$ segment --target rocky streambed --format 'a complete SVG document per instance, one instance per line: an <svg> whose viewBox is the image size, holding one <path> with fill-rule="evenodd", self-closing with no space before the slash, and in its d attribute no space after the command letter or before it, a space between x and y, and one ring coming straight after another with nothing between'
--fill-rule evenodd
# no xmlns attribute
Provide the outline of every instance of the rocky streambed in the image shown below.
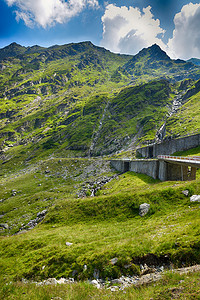
<svg viewBox="0 0 200 300"><path fill-rule="evenodd" d="M88 280L88 282L94 286L99 289L109 289L113 292L120 290L123 290L128 287L133 286L140 286L145 284L149 284L160 280L164 277L164 275L169 269L170 268L166 269L165 270L163 266L155 268L153 274L148 272L152 272L152 268L150 268L146 265L143 266L141 266L143 275L139 276L121 276L120 278L116 279L108 279L104 280L102 279L98 279ZM69 284L75 284L78 282L73 279L75 278L63 278L57 279L53 278L49 278L40 282L35 282L33 281L31 282L25 279L22 279L22 282L26 284L27 283L33 283L37 285L38 286L46 285ZM193 266L175 269L171 268L170 272L174 273L181 274L179 275L195 272L200 272L200 265L195 265ZM147 272L147 274L143 273Z"/></svg>
<svg viewBox="0 0 200 300"><path fill-rule="evenodd" d="M82 187L77 193L78 198L82 198L87 196L91 196L91 197L95 196L100 189L106 184L112 180L118 177L118 174L113 174L115 175L108 177L110 176L105 176L98 178L95 180L90 180L85 182L82 186Z"/></svg>

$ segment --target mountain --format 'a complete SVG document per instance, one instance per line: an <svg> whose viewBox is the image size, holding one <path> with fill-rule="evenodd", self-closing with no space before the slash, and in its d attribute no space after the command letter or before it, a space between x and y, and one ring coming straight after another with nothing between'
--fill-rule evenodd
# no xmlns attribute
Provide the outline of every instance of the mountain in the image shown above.
<svg viewBox="0 0 200 300"><path fill-rule="evenodd" d="M195 65L200 66L200 59L194 58L190 58L192 59L187 60L187 62L190 62L194 64Z"/></svg>
<svg viewBox="0 0 200 300"><path fill-rule="evenodd" d="M174 109L174 101L179 98L179 109L199 92L195 87L196 78L200 78L200 68L190 63L179 60L171 60L167 54L156 45L144 49L134 56L114 54L103 48L95 46L90 42L76 43L45 48L39 46L23 47L14 43L1 50L0 55L4 57L0 62L1 71L0 92L0 144L3 156L10 151L10 145L17 149L26 145L35 156L51 151L72 151L84 156L108 155L127 149L134 149L139 144L153 143L157 140L158 132L164 123L166 123L164 138L179 135L179 126L171 130L171 124L178 124L178 122L170 121L178 111ZM198 125L193 128L188 126L185 133L192 133L198 131Z"/></svg>
<svg viewBox="0 0 200 300"><path fill-rule="evenodd" d="M148 48L142 50L125 64L122 69L125 73L127 72L132 76L132 80L137 82L139 76L139 79L149 79L161 78L169 80L173 82L180 80L182 80L187 77L195 79L199 79L199 71L192 62L186 62L180 59L174 60L170 59L170 58L158 45L154 44L154 45Z"/></svg>
<svg viewBox="0 0 200 300"><path fill-rule="evenodd" d="M4 59L5 58L18 56L19 55L25 53L26 49L26 47L24 47L14 42L7 46L2 49L0 49L0 60Z"/></svg>
<svg viewBox="0 0 200 300"><path fill-rule="evenodd" d="M165 299L179 295L186 297L198 298L198 273L177 276L174 272L161 280L160 285L150 286L150 294L140 286L139 293L135 287L113 293L109 285L121 281L138 282L135 276L143 275L151 279L164 269L200 264L199 213L199 203L190 201L191 196L200 194L200 170L196 170L197 180L191 181L161 182L145 175L132 172L118 173L111 167L110 158L135 158L136 147L200 132L200 67L181 60L172 60L156 45L142 50L135 56L115 54L87 42L44 48L36 45L32 47L24 47L14 43L0 50L0 232L0 299L44 299L67 298L72 294L71 299L106 299L116 297L122 299L148 298ZM149 212L142 218L139 214L140 204L150 204ZM196 148L180 154L200 156L200 149ZM89 284L93 278L98 285L104 283L104 289L96 289ZM63 283L78 282L72 285L68 284L55 285L58 278ZM163 289L163 282L169 284ZM88 280L84 284L79 281ZM156 273L151 276L146 273Z"/></svg>

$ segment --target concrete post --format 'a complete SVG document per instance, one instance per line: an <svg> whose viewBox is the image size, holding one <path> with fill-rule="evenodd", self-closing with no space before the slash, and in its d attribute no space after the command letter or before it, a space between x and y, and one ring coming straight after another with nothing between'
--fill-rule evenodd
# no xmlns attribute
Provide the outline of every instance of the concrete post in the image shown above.
<svg viewBox="0 0 200 300"><path fill-rule="evenodd" d="M195 167L191 167L190 177L189 180L196 180L196 168Z"/></svg>
<svg viewBox="0 0 200 300"><path fill-rule="evenodd" d="M162 181L166 181L167 179L167 163L163 161L159 161L159 167L158 178Z"/></svg>

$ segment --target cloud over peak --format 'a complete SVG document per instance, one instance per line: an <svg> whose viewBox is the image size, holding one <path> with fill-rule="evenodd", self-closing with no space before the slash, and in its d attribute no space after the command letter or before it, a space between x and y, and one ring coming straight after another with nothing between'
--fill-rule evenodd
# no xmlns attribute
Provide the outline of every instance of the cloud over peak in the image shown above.
<svg viewBox="0 0 200 300"><path fill-rule="evenodd" d="M169 40L168 45L169 51L173 57L180 57L184 59L187 59L191 57L200 57L200 30L199 32L200 26L200 4L190 3L182 7L181 11L175 15L174 20L175 28L173 32L173 37Z"/></svg>
<svg viewBox="0 0 200 300"><path fill-rule="evenodd" d="M69 1L61 0L33 0L35 1L29 0L5 0L9 6L16 6L16 18L18 21L22 19L28 27L32 27L36 24L44 28L55 25L57 23L63 23L69 21L73 17L77 15L84 9L87 7L91 7L94 8L98 7L98 0L67 0Z"/></svg>
<svg viewBox="0 0 200 300"><path fill-rule="evenodd" d="M103 28L103 38L101 44L112 51L130 54L134 54L138 52L141 48L147 47L153 44L157 43L161 48L165 49L165 45L162 41L161 37L164 35L165 31L160 26L160 21L157 19L155 19L151 11L151 7L149 6L145 8L141 11L138 7L118 7L113 4L109 4L106 8L105 12L102 18Z"/></svg>
<svg viewBox="0 0 200 300"><path fill-rule="evenodd" d="M163 43L163 39L165 31L160 25L160 20L155 18L151 11L151 5L141 10L136 7L128 7L124 6L118 7L113 4L106 5L105 13L102 17L103 31L103 38L101 42L102 46L114 52L130 54L135 54L142 49L150 46L155 43L159 45L163 50L167 52L170 57L175 58L187 59L193 57L200 57L200 34L199 30L200 26L200 4L187 3L189 4L183 6L180 12L175 15L174 20L174 27L173 36L167 43Z"/></svg>

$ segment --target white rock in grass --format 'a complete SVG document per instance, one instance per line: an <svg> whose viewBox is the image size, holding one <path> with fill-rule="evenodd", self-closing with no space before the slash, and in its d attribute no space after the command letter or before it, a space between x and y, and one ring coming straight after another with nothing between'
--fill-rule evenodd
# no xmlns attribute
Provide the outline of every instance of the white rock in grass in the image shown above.
<svg viewBox="0 0 200 300"><path fill-rule="evenodd" d="M192 195L190 198L190 202L200 202L200 195Z"/></svg>
<svg viewBox="0 0 200 300"><path fill-rule="evenodd" d="M114 258L110 260L110 261L112 265L115 265L117 263L118 259L117 257Z"/></svg>
<svg viewBox="0 0 200 300"><path fill-rule="evenodd" d="M187 197L189 195L189 191L187 190L183 190L182 193Z"/></svg>
<svg viewBox="0 0 200 300"><path fill-rule="evenodd" d="M91 283L92 285L96 286L96 288L100 289L101 285L100 284L97 280L92 280Z"/></svg>
<svg viewBox="0 0 200 300"><path fill-rule="evenodd" d="M73 243L67 242L66 241L66 246L70 246L74 244Z"/></svg>
<svg viewBox="0 0 200 300"><path fill-rule="evenodd" d="M45 283L43 284L48 285L56 285L57 284L57 280L54 278L49 278L43 282Z"/></svg>
<svg viewBox="0 0 200 300"><path fill-rule="evenodd" d="M144 203L140 205L139 208L139 215L142 217L147 214L150 208L150 204Z"/></svg>
<svg viewBox="0 0 200 300"><path fill-rule="evenodd" d="M59 278L61 279L57 280L57 283L60 284L65 284L67 280L64 278Z"/></svg>
<svg viewBox="0 0 200 300"><path fill-rule="evenodd" d="M83 268L83 271L87 271L87 265L85 264Z"/></svg>
<svg viewBox="0 0 200 300"><path fill-rule="evenodd" d="M0 227L1 227L5 229L9 229L9 228L8 224L4 223L2 223L1 225L0 223Z"/></svg>

